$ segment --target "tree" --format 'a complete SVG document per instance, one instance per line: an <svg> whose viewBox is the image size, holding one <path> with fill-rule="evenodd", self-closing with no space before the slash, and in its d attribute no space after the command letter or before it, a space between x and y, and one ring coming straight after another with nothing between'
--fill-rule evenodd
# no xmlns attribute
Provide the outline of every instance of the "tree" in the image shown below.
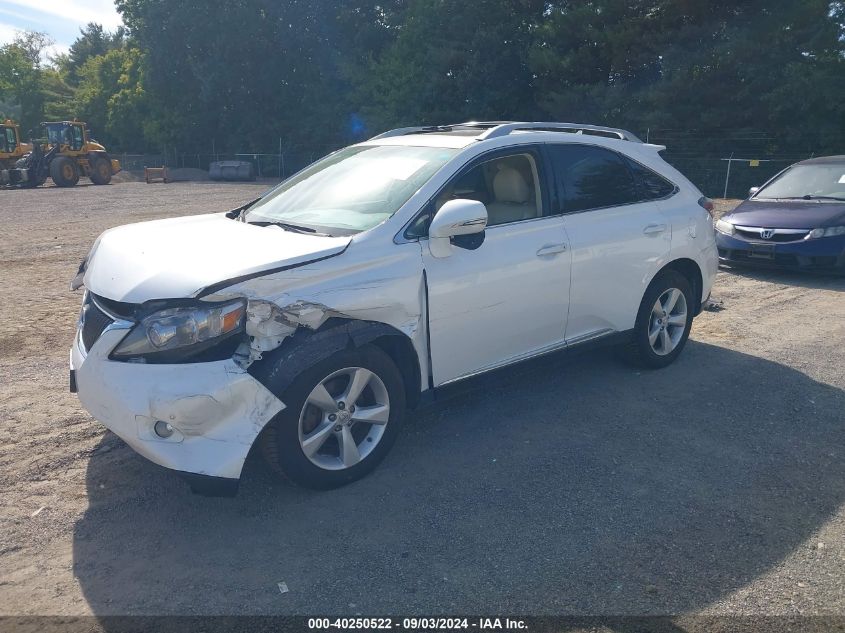
<svg viewBox="0 0 845 633"><path fill-rule="evenodd" d="M97 130L98 138L114 149L127 149L137 151L145 149L150 145L147 140L148 134L152 135L155 115L161 115L151 108L146 94L142 75L143 56L139 49L126 46L88 59L80 70L80 84L75 96L74 104L79 116L88 122L93 130Z"/></svg>
<svg viewBox="0 0 845 633"><path fill-rule="evenodd" d="M359 70L361 90L357 97L374 131L397 125L446 123L472 119L531 118L536 111L532 76L527 64L527 51L532 31L543 14L543 2L528 0L484 0L468 3L457 0L414 0L401 15L401 25L395 28L395 38L380 57Z"/></svg>
<svg viewBox="0 0 845 633"><path fill-rule="evenodd" d="M44 83L45 74L42 59L43 53L53 42L45 33L25 31L17 34L12 42L0 48L0 100L13 102L18 105L20 113L20 124L25 131L35 127L43 119L47 95Z"/></svg>
<svg viewBox="0 0 845 633"><path fill-rule="evenodd" d="M89 59L104 55L110 51L121 47L124 43L125 37L125 29L121 27L116 32L112 33L105 31L102 25L93 22L80 29L80 35L72 44L67 54L57 59L57 65L64 74L66 82L73 86L77 86L81 79L80 70Z"/></svg>

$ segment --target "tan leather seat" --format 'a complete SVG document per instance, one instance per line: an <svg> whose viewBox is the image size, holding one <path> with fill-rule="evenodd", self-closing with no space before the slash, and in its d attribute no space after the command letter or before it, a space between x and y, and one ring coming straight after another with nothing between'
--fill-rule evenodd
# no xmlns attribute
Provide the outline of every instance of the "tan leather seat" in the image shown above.
<svg viewBox="0 0 845 633"><path fill-rule="evenodd" d="M493 178L493 186L494 200L487 204L488 216L488 225L495 225L532 218L537 216L536 204L531 199L531 189L519 171L511 167L502 166Z"/></svg>

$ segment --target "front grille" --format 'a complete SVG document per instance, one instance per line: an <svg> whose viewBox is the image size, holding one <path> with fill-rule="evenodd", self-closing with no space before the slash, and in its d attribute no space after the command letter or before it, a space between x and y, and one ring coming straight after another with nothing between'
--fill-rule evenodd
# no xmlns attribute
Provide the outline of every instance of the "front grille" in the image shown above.
<svg viewBox="0 0 845 633"><path fill-rule="evenodd" d="M784 233L776 231L770 238L766 239L761 238L760 231L762 229L754 228L749 229L736 227L735 232L736 236L746 240L776 243L781 243L796 242L804 240L809 231L802 231L798 233Z"/></svg>
<svg viewBox="0 0 845 633"><path fill-rule="evenodd" d="M748 230L737 227L736 232L737 237L740 237L745 240L750 240L781 243L788 242L799 242L804 239L810 231L803 231L800 233L776 233L769 238L764 240L760 235L760 230L756 229Z"/></svg>
<svg viewBox="0 0 845 633"><path fill-rule="evenodd" d="M86 351L90 350L102 334L107 327L113 323L112 319L96 305L89 292L84 302L81 317L81 334L82 342Z"/></svg>

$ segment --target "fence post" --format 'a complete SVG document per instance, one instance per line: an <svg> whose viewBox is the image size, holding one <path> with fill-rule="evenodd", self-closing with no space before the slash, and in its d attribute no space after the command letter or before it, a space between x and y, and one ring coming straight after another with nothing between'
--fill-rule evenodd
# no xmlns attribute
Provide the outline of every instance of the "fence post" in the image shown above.
<svg viewBox="0 0 845 633"><path fill-rule="evenodd" d="M728 160L728 164L726 174L725 184L723 196L726 200L727 196L728 186L731 168L732 161L734 153L732 152Z"/></svg>

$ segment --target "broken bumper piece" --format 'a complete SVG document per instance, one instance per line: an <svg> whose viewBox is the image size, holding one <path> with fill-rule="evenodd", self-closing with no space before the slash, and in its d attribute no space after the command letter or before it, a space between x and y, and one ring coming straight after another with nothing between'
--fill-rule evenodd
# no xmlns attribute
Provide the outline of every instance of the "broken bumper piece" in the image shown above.
<svg viewBox="0 0 845 633"><path fill-rule="evenodd" d="M70 354L70 363L81 403L94 417L122 439L137 452L154 463L179 472L190 483L193 490L202 494L232 494L236 489L243 465L253 443L264 427L285 406L280 400L232 360L189 364L146 364L112 361L107 357L125 335L129 326L117 322L106 329L87 352L78 333Z"/></svg>

